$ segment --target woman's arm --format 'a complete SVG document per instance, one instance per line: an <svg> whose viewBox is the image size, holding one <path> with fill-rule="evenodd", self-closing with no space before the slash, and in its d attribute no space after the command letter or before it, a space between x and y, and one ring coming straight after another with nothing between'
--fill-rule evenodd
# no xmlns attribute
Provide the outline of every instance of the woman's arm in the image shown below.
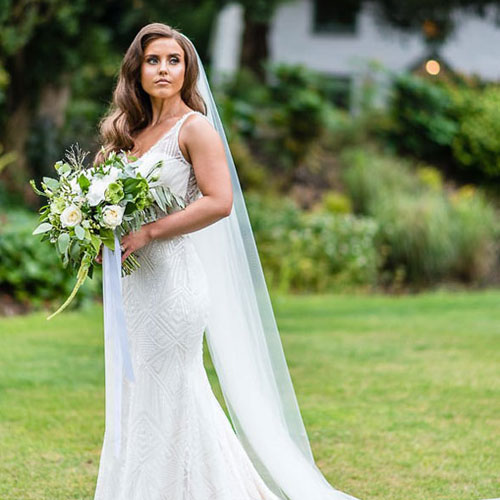
<svg viewBox="0 0 500 500"><path fill-rule="evenodd" d="M218 133L206 119L195 115L196 119L187 119L180 131L179 138L181 149L185 149L188 159L193 167L198 185L203 196L188 205L185 209L170 214L154 222L143 225L139 231L130 233L124 236L121 241L124 248L122 256L122 262L133 252L154 239L165 239L178 235L195 231L209 225L230 214L233 200L231 179L222 142Z"/></svg>

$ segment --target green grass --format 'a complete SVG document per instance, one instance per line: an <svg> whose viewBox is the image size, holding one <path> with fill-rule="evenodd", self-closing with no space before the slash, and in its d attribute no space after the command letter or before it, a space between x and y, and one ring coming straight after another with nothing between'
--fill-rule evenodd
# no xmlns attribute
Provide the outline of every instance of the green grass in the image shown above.
<svg viewBox="0 0 500 500"><path fill-rule="evenodd" d="M364 500L477 500L500 496L500 290L470 293L433 293L401 297L341 295L319 296L275 296L273 301L297 395L317 463L332 485ZM102 308L95 306L81 313L68 312L47 323L45 313L0 320L0 498L4 500L92 500L104 427L104 393ZM207 358L207 370L215 383L214 372Z"/></svg>

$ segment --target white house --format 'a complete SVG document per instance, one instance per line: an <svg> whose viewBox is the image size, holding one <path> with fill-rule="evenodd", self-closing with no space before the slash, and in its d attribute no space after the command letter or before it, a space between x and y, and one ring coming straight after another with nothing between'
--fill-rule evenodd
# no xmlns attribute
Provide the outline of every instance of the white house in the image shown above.
<svg viewBox="0 0 500 500"><path fill-rule="evenodd" d="M329 8L324 6L333 0L297 0L283 4L278 8L271 22L269 44L271 61L305 65L355 87L366 61L376 61L388 69L396 71L407 69L424 59L429 52L422 34L410 34L378 24L370 4L365 3L357 15L341 19L328 17ZM439 53L452 69L468 74L476 74L485 80L500 81L500 27L494 23L492 11L490 16L484 18L460 11L456 11L456 29L441 48ZM229 4L219 13L212 42L212 70L215 78L222 78L224 74L230 74L238 68L243 26L241 5Z"/></svg>

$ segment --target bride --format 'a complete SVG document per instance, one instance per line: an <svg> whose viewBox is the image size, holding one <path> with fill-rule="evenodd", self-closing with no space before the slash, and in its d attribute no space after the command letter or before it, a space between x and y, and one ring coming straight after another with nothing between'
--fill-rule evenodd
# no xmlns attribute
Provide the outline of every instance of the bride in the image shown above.
<svg viewBox="0 0 500 500"><path fill-rule="evenodd" d="M199 56L188 38L165 24L153 23L141 28L124 56L109 113L101 123L102 149L95 161L111 150L135 157L130 159L144 176L161 159L160 182L185 199L186 205L143 225L140 230L123 236L115 253L105 247L98 261L103 263L105 324L106 424L94 500L357 500L329 485L315 464L292 385L234 163ZM121 293L121 303L112 300L106 281L114 260L119 264L133 252L142 266L130 275L119 279L113 293ZM203 337L204 333L232 421L227 418L212 391L203 363ZM119 324L109 320L108 311L122 307L125 343L106 335Z"/></svg>

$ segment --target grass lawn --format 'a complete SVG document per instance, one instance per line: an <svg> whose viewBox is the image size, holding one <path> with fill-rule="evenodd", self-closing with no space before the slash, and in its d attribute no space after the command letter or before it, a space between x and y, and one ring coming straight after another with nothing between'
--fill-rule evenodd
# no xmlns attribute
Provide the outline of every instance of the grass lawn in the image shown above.
<svg viewBox="0 0 500 500"><path fill-rule="evenodd" d="M403 297L341 295L317 296L274 296L273 302L296 392L318 465L332 485L363 500L478 500L500 496L500 290L468 293L439 292ZM0 500L92 500L104 427L104 383L102 309L94 305L83 312L63 314L48 322L45 314L0 319ZM212 382L216 379L205 348L207 366Z"/></svg>

